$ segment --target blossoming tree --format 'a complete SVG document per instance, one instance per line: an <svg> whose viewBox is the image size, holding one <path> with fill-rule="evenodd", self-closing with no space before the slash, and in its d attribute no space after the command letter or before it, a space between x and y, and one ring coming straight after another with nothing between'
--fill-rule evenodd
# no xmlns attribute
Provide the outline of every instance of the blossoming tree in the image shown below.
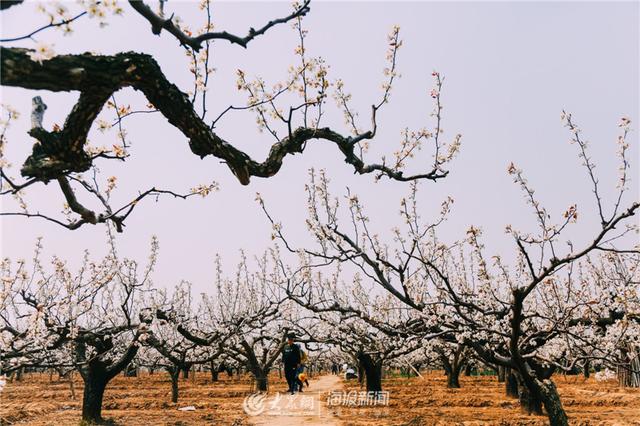
<svg viewBox="0 0 640 426"><path fill-rule="evenodd" d="M110 253L100 261L92 261L88 252L84 256L82 266L74 273L64 260L54 256L50 268L43 265L40 258L41 245L38 244L32 267L21 261L14 265L8 260L4 261L2 271L3 285L0 328L2 339L2 353L0 367L3 371L21 366L49 367L70 366L79 371L84 383L84 393L82 405L82 419L88 422L100 422L103 395L109 382L129 365L139 350L141 337L145 335L153 317L151 311L143 308L141 297L143 291L151 285L150 276L157 257L158 243L153 239L148 265L142 269L136 261L120 257L117 252L114 240L110 239Z"/></svg>
<svg viewBox="0 0 640 426"><path fill-rule="evenodd" d="M405 230L393 229L393 244L383 240L371 227L363 205L356 195L347 192L348 209L341 215L338 200L332 196L324 172L318 180L313 172L308 186L309 214L306 224L317 245L296 248L260 199L275 236L290 250L314 260L303 263L321 268L347 264L408 307L420 313L411 330L437 332L474 351L476 356L486 364L511 370L518 383L518 394L525 410L541 415L544 408L552 425L567 425L568 420L551 377L555 371L571 369L580 362L611 357L613 347L625 354L630 343L634 351L637 346L637 278L637 223L632 221L640 203L627 195L629 162L627 137L630 121L626 118L620 123L621 133L618 140L619 182L610 207L606 208L594 165L580 131L569 114L563 112L562 119L569 130L593 190L595 210L599 225L592 233L592 239L579 246L569 241L563 246L560 240L578 217L577 207L573 204L562 214L559 223L552 223L551 214L539 202L521 170L511 163L507 169L522 190L535 215L539 233L520 233L511 226L506 227L516 246L514 266L499 256L493 256L491 265L482 240L480 228L471 225L464 240L444 245L435 232L449 212L452 199L443 202L440 219L426 224L419 212L416 195L417 183L413 183L410 198L401 200L401 213ZM575 273L582 263L598 253L616 257L630 269L618 266L618 270L625 272L603 284L602 273ZM607 344L595 350L595 335L606 336ZM340 303L327 299L327 309L340 311ZM589 335L593 336L588 344L580 343ZM582 354L575 353L582 346Z"/></svg>
<svg viewBox="0 0 640 426"><path fill-rule="evenodd" d="M246 36L213 30L212 7L209 0L203 0L200 5L203 24L194 30L168 11L164 0L151 6L141 1L129 1L126 6L116 1L83 1L73 7L61 4L43 5L40 10L49 18L49 23L27 34L1 40L1 85L27 89L80 93L63 124L46 130L40 121L46 107L40 98L34 98L32 128L28 133L35 141L31 155L21 161L20 180L10 172L11 161L0 152L1 195L17 197L20 211L4 211L0 214L45 219L70 229L76 229L84 225L111 222L120 233L125 220L144 198L164 195L183 198L197 194L206 195L217 188L217 183L196 186L184 193L154 187L142 190L121 206L113 206L109 196L116 185L117 177L108 177L105 185L97 176L97 164L107 161L125 161L131 156L130 143L126 134L126 123L147 113L158 112L183 134L192 153L201 158L212 156L223 161L243 186L249 184L251 177L269 178L279 172L286 157L304 152L309 142L320 140L335 146L345 162L359 174L372 174L400 181L437 180L447 176L446 164L457 149L459 135L446 150L439 131L435 133L422 129L402 132L400 146L393 161L369 162L366 157L367 145L376 138L378 118L384 106L389 102L393 83L398 76L397 63L398 52L402 44L398 27L394 27L388 37L388 51L381 96L371 107L371 124L368 129L361 128L350 102L351 96L340 79L331 75L324 59L310 55L304 43L309 33L303 26L303 17L310 12L310 0L293 4L293 10L257 29L251 27ZM185 52L191 59L190 70L184 70L193 76L193 89L187 90L172 83L152 55L132 52L104 55L90 53L58 55L46 44L37 45L34 49L7 47L12 43L31 39L36 35L57 29L71 34L75 21L90 18L106 23L110 14L119 14L132 13L149 25L154 34L174 37L180 46L175 53ZM217 42L226 42L245 48L250 47L251 41L285 23L292 23L297 36L296 61L282 81L270 84L260 77L252 79L242 70L237 71L237 88L248 97L245 105L228 105L213 118L208 117L207 89L212 79L213 53ZM224 128L223 120L228 114L248 111L256 115L259 129L273 138L267 157L259 162L237 147L232 132ZM22 196L30 187L55 181L65 200L65 217L61 218L29 210ZM407 172L405 163L426 141L431 141L434 152L433 161L425 163L417 172ZM139 109L120 103L116 96L128 87L144 94L149 104ZM118 129L111 147L92 146L88 141L91 130ZM346 128L341 129L340 124L326 123L325 113L331 96L344 113ZM4 14L26 6L16 2L4 2ZM5 125L18 119L19 113L9 108ZM431 91L432 98L438 98L442 80L438 78L437 86ZM99 204L97 208L81 200L87 195ZM3 131L2 147L8 143Z"/></svg>

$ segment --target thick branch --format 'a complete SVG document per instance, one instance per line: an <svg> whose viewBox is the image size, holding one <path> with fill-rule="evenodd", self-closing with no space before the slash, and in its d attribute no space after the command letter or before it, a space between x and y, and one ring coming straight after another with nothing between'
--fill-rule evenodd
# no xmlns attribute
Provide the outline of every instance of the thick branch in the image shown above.
<svg viewBox="0 0 640 426"><path fill-rule="evenodd" d="M197 51L202 48L202 43L208 40L215 40L217 39L226 40L233 44L237 44L245 48L255 37L262 35L272 27L279 24L288 22L296 18L306 15L309 11L310 0L305 1L301 6L288 16L270 21L260 29L250 28L248 34L242 37L224 31L220 32L208 32L195 37L190 36L173 23L172 19L173 15L167 19L157 14L148 6L142 1L132 1L128 4L151 24L153 34L159 35L163 29L172 34L183 46L187 46Z"/></svg>
<svg viewBox="0 0 640 426"><path fill-rule="evenodd" d="M3 0L1 1L0 2L0 10L4 10L16 5L22 4L24 0Z"/></svg>
<svg viewBox="0 0 640 426"><path fill-rule="evenodd" d="M353 166L356 173L363 174L377 172L399 181L426 179L436 180L445 177L447 173L434 169L427 173L405 176L402 171L378 164L365 164L354 152L355 147L352 138L343 136L329 128L298 128L290 135L272 145L268 157L262 162L257 162L244 152L236 148L213 132L194 110L189 98L173 84L168 81L152 56L130 52L110 56L78 55L62 55L41 63L31 60L26 49L2 47L1 84L7 86L14 86L37 90L66 91L81 91L80 98L60 132L32 131L32 135L42 142L34 147L34 152L26 161L22 171L23 175L46 180L56 178L65 173L86 171L90 165L91 159L80 149L97 114L112 93L124 87L130 87L142 91L150 102L175 126L188 138L191 151L201 157L212 155L223 160L243 185L248 185L251 176L270 177L277 173L287 155L303 152L306 142L315 139L322 139L334 143L343 154L345 162ZM373 138L371 132L366 138Z"/></svg>

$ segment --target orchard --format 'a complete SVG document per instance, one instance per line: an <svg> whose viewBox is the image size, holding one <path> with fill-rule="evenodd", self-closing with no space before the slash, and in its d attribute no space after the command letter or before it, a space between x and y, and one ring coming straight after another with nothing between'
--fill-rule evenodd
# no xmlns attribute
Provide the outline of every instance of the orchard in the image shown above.
<svg viewBox="0 0 640 426"><path fill-rule="evenodd" d="M0 424L230 424L428 425L473 423L510 425L631 424L640 420L640 266L638 160L638 72L637 3L335 3L300 1L292 4L82 0L74 2L1 1L0 72L1 79L0 176L2 250L0 294ZM602 20L618 25L588 30ZM634 53L620 51L622 39Z"/></svg>

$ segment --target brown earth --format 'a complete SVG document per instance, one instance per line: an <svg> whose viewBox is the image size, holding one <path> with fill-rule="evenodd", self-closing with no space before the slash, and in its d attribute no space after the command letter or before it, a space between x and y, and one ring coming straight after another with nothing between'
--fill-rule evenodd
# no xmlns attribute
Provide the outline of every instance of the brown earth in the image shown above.
<svg viewBox="0 0 640 426"><path fill-rule="evenodd" d="M334 375L323 375L312 381L313 385L309 388L305 388L304 392L291 396L287 394L272 394L264 400L264 411L258 415L250 418L250 423L254 426L337 426L341 424L338 418L325 405L329 393L342 388L342 379Z"/></svg>
<svg viewBox="0 0 640 426"><path fill-rule="evenodd" d="M340 406L333 408L334 414L344 421L344 426L401 425L480 425L539 426L548 425L547 417L530 416L521 412L518 400L505 396L504 384L498 383L495 376L482 376L460 377L461 389L446 389L446 378L442 372L423 373L423 378L390 378L383 381L383 389L389 392L389 405L385 407L348 407ZM588 426L603 425L615 426L628 425L640 425L640 389L619 388L616 382L598 382L591 378L586 381L580 376L553 376L559 390L563 405L570 419L570 425ZM346 390L359 390L358 384L353 381L345 385Z"/></svg>
<svg viewBox="0 0 640 426"><path fill-rule="evenodd" d="M516 425L539 426L548 424L545 418L521 414L518 402L504 395L503 386L493 377L461 377L461 389L447 390L445 378L440 372L433 372L421 378L387 378L382 386L391 393L389 406L335 407L324 407L322 416L269 418L270 424L336 424L360 426L387 425ZM180 379L180 399L177 405L170 402L170 381L167 373L158 372L152 375L145 374L139 377L118 377L111 382L106 391L103 408L103 416L118 425L170 425L175 426L198 425L247 425L264 423L265 417L252 417L244 413L242 404L245 397L252 393L252 382L248 377L230 378L221 374L219 382L211 382L208 373L198 372L194 378ZM68 381L49 378L49 374L26 374L21 382L8 383L0 396L0 425L66 426L79 424L82 392L82 382L76 374L75 383L76 400L72 399ZM640 425L640 389L620 389L616 383L558 376L554 377L572 425L588 426L601 425ZM310 390L330 390L322 388L335 386L337 390L360 390L358 383L312 378ZM282 391L287 387L276 373L271 379L270 391ZM196 411L179 411L178 407L194 406Z"/></svg>
<svg viewBox="0 0 640 426"><path fill-rule="evenodd" d="M242 400L252 392L252 382L248 377L238 378L229 378L224 374L220 374L220 382L211 382L209 373L199 372L186 379L180 379L180 392L178 404L171 403L171 384L168 373L158 372L151 375L145 374L138 377L117 377L110 382L104 396L102 415L116 424L129 426L164 425L168 426L199 425L248 425L247 418L242 409ZM82 381L76 373L74 382L76 395L76 400L71 399L70 384L65 380L58 381L56 376L51 382L48 374L25 374L22 381L8 384L0 395L0 426L9 425L57 426L78 425L81 417ZM196 411L179 411L178 407L194 406ZM273 386L277 386L277 375L272 380Z"/></svg>

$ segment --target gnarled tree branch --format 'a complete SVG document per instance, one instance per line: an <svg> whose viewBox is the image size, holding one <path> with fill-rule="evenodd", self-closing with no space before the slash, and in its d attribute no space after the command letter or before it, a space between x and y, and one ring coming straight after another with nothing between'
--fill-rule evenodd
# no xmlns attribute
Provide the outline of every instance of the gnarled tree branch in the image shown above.
<svg viewBox="0 0 640 426"><path fill-rule="evenodd" d="M24 0L4 0L0 1L0 10L4 10L9 8L13 6L19 5L19 4L23 3Z"/></svg>
<svg viewBox="0 0 640 426"><path fill-rule="evenodd" d="M62 130L58 132L48 132L43 129L33 129L30 134L41 142L35 145L32 154L25 162L21 171L23 176L34 177L45 182L71 172L83 172L89 169L92 160L83 149L89 129L109 96L121 88L131 87L144 93L148 100L176 127L188 138L191 151L202 158L212 155L223 160L242 184L247 186L251 176L270 177L277 173L287 155L303 152L306 142L315 139L322 139L334 143L343 154L345 162L353 166L356 173L363 174L377 172L399 181L423 179L437 180L446 176L448 172L435 169L425 173L405 176L402 171L382 164L365 164L354 152L355 146L353 137L346 137L329 128L299 127L288 136L273 144L266 159L260 163L213 132L195 111L188 97L175 85L166 79L159 65L151 56L132 52L122 53L112 56L84 55L60 55L42 63L32 60L27 49L2 47L1 51L2 57L1 84L37 90L66 91L81 91L79 100L69 115ZM373 132L364 132L357 140L374 138Z"/></svg>
<svg viewBox="0 0 640 426"><path fill-rule="evenodd" d="M265 25L259 29L250 28L247 35L242 37L232 34L226 31L218 32L208 32L195 37L190 36L173 23L172 16L167 19L157 14L148 6L142 1L137 1L131 0L128 4L151 24L153 34L159 35L163 29L172 34L183 46L187 46L197 51L202 48L202 43L208 40L215 40L217 39L226 40L233 44L237 44L245 48L255 37L262 35L273 26L284 23L305 15L310 11L310 0L306 0L302 5L297 8L288 16L270 21Z"/></svg>

